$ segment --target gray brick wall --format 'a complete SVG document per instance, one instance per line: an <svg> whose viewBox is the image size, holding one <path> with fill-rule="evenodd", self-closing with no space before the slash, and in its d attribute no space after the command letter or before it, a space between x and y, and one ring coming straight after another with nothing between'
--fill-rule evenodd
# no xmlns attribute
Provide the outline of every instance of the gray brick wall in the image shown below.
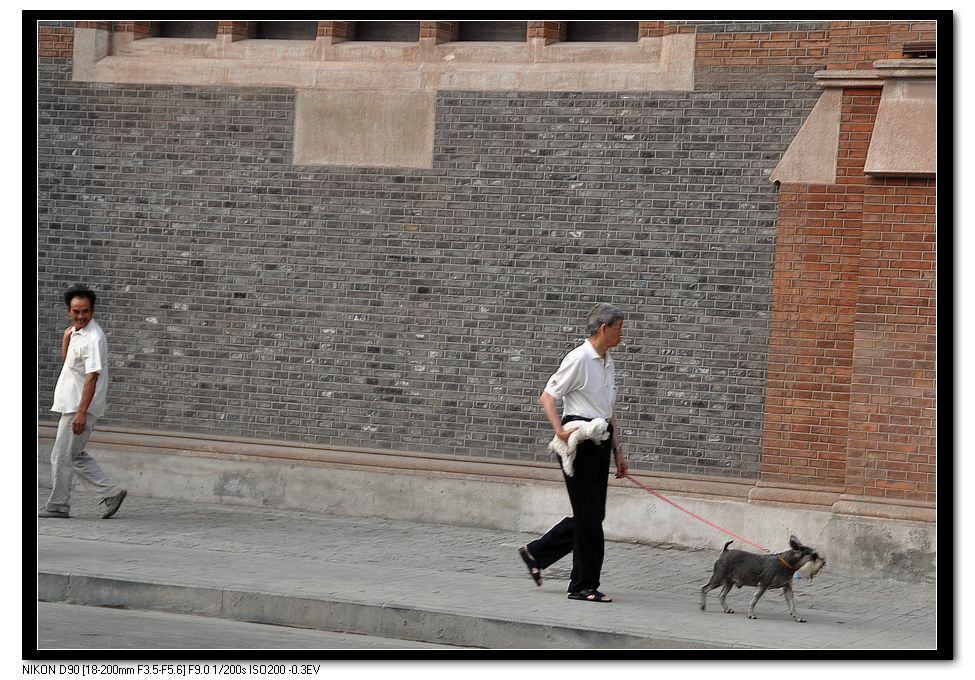
<svg viewBox="0 0 975 680"><path fill-rule="evenodd" d="M38 345L39 415L45 417L59 366L58 338L67 321L59 295L67 285L84 280L99 291L98 317L109 336L112 364L108 422L168 430L550 462L545 445L551 434L535 400L564 353L582 341L584 315L594 301L612 301L628 313L624 343L618 350L619 416L629 457L637 469L755 478L759 468L776 201L768 176L819 95L801 71L737 81L739 86L662 94L443 92L438 94L434 169L413 171L290 165L294 98L292 90L101 84L69 81L65 64L42 65L39 97ZM720 83L722 74L704 73L700 82Z"/></svg>

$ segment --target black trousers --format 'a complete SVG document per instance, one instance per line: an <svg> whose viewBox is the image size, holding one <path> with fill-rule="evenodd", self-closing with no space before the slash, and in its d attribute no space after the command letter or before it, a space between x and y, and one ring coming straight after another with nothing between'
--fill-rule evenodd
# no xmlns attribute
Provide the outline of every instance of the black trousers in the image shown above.
<svg viewBox="0 0 975 680"><path fill-rule="evenodd" d="M598 588L600 584L600 575L604 554L604 537L602 523L604 519L612 445L611 437L604 442L598 443L588 440L578 445L574 465L574 476L563 475L574 516L564 518L541 537L527 544L528 551L543 570L571 552L573 557L568 593ZM563 420L563 424L571 420L588 420L567 415Z"/></svg>

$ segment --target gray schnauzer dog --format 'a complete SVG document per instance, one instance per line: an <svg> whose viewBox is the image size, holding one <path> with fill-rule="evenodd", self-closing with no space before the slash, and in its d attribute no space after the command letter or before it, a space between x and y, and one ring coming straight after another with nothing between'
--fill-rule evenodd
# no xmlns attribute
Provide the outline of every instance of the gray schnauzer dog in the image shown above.
<svg viewBox="0 0 975 680"><path fill-rule="evenodd" d="M814 549L804 545L793 534L789 541L791 550L772 555L761 555L740 550L727 550L732 541L725 544L722 552L716 561L710 581L701 590L701 610L706 610L706 596L709 591L723 585L719 599L725 613L735 613L726 605L726 596L733 586L758 586L748 608L748 619L755 619L754 610L757 603L768 588L781 588L792 617L798 622L806 622L796 611L792 587L793 575L798 571L803 578L812 579L825 566L825 560Z"/></svg>

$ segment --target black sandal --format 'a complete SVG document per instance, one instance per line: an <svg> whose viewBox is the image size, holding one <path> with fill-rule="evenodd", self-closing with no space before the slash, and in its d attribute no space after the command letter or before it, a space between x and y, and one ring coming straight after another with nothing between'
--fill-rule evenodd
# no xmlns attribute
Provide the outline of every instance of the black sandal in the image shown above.
<svg viewBox="0 0 975 680"><path fill-rule="evenodd" d="M536 560L534 560L528 552L526 547L522 547L517 550L520 556L528 567L531 576L535 582L536 586L541 586L542 584L541 569Z"/></svg>
<svg viewBox="0 0 975 680"><path fill-rule="evenodd" d="M568 599L595 602L613 602L612 598L594 589L590 589L568 594Z"/></svg>

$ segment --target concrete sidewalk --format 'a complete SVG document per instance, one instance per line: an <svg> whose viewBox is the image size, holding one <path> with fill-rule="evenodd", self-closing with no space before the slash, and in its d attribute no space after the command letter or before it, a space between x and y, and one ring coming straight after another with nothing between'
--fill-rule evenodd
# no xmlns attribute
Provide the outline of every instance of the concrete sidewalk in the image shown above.
<svg viewBox="0 0 975 680"><path fill-rule="evenodd" d="M936 584L911 584L869 578L851 579L830 574L829 566L813 581L799 581L795 587L797 607L808 623L793 623L780 591L769 591L757 605L755 621L745 616L751 588L736 589L727 597L735 615L722 613L713 590L705 612L699 611L699 589L706 581L725 537L715 536L715 550L688 550L671 547L608 542L601 589L616 599L611 605L571 601L565 597L571 557L546 570L544 586L535 587L516 549L536 536L516 532L156 499L130 495L115 518L102 521L94 496L75 490L71 519L37 519L38 600L195 614L228 619L494 649L589 648L883 650L936 650ZM40 489L37 508L48 494Z"/></svg>

